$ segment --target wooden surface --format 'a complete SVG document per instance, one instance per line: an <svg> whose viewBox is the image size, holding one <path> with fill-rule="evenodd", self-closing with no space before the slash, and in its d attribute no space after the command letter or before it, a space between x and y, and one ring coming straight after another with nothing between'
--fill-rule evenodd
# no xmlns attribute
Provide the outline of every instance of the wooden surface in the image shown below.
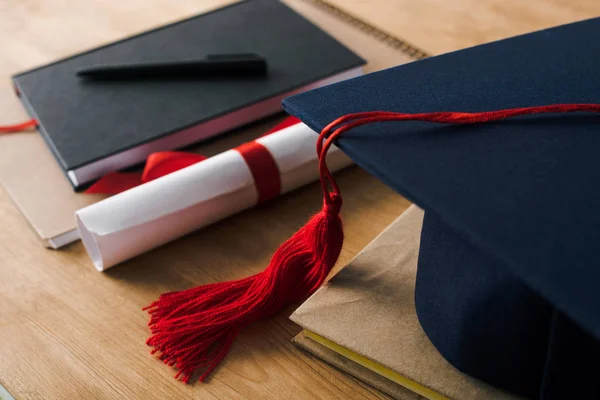
<svg viewBox="0 0 600 400"><path fill-rule="evenodd" d="M148 335L147 316L140 309L164 292L217 281L240 278L262 270L279 244L293 233L320 204L318 185L312 185L195 233L102 274L95 271L79 242L63 251L49 251L43 248L5 192L0 189L0 381L17 399L103 399L126 398L155 399L186 398L211 399L306 399L372 399L385 397L293 347L290 340L300 329L287 319L293 307L277 317L245 330L220 368L206 384L184 385L172 378L174 371L150 355L144 342ZM228 1L218 0L132 0L128 1L8 0L0 1L0 124L23 120L26 116L12 92L7 78L14 73L140 31L210 9ZM565 0L531 1L481 1L337 0L342 6L427 51L438 53L543 27L593 16L600 13L600 4L595 0L573 2ZM347 238L339 265L344 264L407 207L408 203L362 171L352 167L337 175L345 197L344 219Z"/></svg>

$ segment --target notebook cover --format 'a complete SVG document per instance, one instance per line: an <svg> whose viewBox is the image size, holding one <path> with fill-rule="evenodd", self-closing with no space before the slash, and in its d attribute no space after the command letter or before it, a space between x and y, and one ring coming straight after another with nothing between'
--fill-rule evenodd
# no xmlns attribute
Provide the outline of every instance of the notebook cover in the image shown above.
<svg viewBox="0 0 600 400"><path fill-rule="evenodd" d="M362 59L322 30L277 0L248 0L231 5L92 50L16 75L14 80L27 107L40 124L40 130L63 169L68 171L212 119L364 64ZM117 64L201 58L213 54L240 53L258 53L267 59L269 72L266 78L250 79L170 80L98 82L80 79L75 75L78 69L100 64Z"/></svg>
<svg viewBox="0 0 600 400"><path fill-rule="evenodd" d="M47 246L51 239L75 229L74 211L97 201L103 196L92 196L74 192L42 139L38 134L27 133L0 136L0 181L15 203ZM371 30L363 30L334 14L303 0L285 0L284 2L362 57L367 60L366 71L370 72L413 61L412 57L396 46L389 46L395 42L389 37L384 40L373 35ZM253 139L275 124L278 120L271 120L239 130L232 134L223 136L218 140L196 146L192 149L206 155L213 155ZM11 120L25 120L26 115L5 78L0 84L0 92L4 94L0 99L5 115L12 115ZM157 16L155 23L170 16L162 14Z"/></svg>
<svg viewBox="0 0 600 400"><path fill-rule="evenodd" d="M302 327L369 359L428 389L451 399L469 400L480 399L517 399L517 397L463 374L453 367L442 357L429 340L420 325L415 310L414 293L420 233L423 216L423 211L413 205L376 238L333 278L292 314L291 319Z"/></svg>

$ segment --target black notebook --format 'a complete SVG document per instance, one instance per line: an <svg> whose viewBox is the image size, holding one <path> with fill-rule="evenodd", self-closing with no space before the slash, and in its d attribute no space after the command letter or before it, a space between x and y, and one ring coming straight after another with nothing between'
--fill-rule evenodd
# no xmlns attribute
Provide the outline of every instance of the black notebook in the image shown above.
<svg viewBox="0 0 600 400"><path fill-rule="evenodd" d="M13 76L16 90L30 115L38 121L41 133L75 188L85 185L107 173L140 163L152 152L179 148L219 134L280 111L281 99L295 93L359 75L365 62L330 36L277 0L248 0L160 28ZM258 53L267 60L268 76L254 79L231 78L118 81L93 81L80 79L75 75L78 69L100 64L120 64L185 60L226 53Z"/></svg>

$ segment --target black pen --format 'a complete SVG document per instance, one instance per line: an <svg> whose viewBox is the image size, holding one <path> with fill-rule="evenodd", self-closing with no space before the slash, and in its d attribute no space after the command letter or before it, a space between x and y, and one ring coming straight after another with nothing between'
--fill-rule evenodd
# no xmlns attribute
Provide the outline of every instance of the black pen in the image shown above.
<svg viewBox="0 0 600 400"><path fill-rule="evenodd" d="M264 76L267 72L267 64L265 59L257 54L250 53L246 54L233 54L209 55L201 59L158 62L152 63L138 63L114 65L98 65L78 70L76 75L82 78L97 80L120 80L198 78L219 77L247 77Z"/></svg>

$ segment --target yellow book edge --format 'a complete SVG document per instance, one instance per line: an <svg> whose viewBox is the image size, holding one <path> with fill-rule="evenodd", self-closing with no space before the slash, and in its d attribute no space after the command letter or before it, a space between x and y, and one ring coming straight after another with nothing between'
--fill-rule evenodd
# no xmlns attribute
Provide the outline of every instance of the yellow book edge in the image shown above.
<svg viewBox="0 0 600 400"><path fill-rule="evenodd" d="M315 333L305 329L303 333L312 340L354 362L376 373L385 378L410 390L430 400L450 400L450 399L428 388L369 359L332 341L321 336Z"/></svg>

